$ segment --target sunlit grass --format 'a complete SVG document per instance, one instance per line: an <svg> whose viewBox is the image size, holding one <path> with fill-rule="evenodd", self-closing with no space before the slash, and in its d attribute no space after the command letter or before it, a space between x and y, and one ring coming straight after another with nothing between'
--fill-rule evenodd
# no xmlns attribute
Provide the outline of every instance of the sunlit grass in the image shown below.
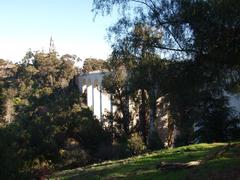
<svg viewBox="0 0 240 180"><path fill-rule="evenodd" d="M52 179L59 177L62 179L85 179L89 180L102 179L197 179L206 178L214 173L219 172L229 171L234 168L238 168L240 165L240 144L236 147L232 148L226 153L222 156L208 161L204 164L198 167L190 169L184 169L173 171L162 171L156 168L156 165L163 161L166 162L185 162L198 160L205 159L203 158L228 144L224 143L214 143L212 144L199 144L170 149L157 151L126 159L113 161L107 161L105 162L71 170L64 171L53 174Z"/></svg>

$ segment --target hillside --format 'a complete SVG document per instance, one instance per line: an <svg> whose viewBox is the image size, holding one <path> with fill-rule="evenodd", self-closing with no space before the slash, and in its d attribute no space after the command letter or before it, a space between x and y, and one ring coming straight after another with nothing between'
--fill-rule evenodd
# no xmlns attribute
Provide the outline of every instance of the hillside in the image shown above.
<svg viewBox="0 0 240 180"><path fill-rule="evenodd" d="M193 180L202 179L230 179L228 180L240 179L240 143L234 143L229 146L225 143L216 143L212 144L200 144L187 146L166 150L162 150L122 160L110 161L91 165L86 167L56 172L49 179L86 179L90 180L99 179L170 179L195 179ZM198 161L201 160L205 161L198 166L191 168L164 169L158 168L161 162L170 163L184 163L194 161Z"/></svg>

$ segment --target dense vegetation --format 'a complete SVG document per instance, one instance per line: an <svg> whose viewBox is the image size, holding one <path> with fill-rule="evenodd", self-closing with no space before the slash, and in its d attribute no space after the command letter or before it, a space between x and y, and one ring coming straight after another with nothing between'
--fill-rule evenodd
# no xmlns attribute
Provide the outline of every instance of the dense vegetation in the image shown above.
<svg viewBox="0 0 240 180"><path fill-rule="evenodd" d="M0 168L0 172L1 178L8 179L12 179L31 178L28 176L39 176L43 173L48 173L53 169L58 169L80 165L84 165L99 160L96 154L101 147L110 143L110 139L107 132L104 131L93 115L90 109L83 103L77 87L74 81L74 77L77 73L77 69L74 66L74 59L77 57L70 55L63 55L60 59L55 51L47 53L40 52L32 53L30 50L26 55L22 62L9 69L5 69L4 73L6 77L1 79L1 117L0 140L0 159L1 163Z"/></svg>
<svg viewBox="0 0 240 180"><path fill-rule="evenodd" d="M117 113L113 115L113 119L119 126L117 132L121 131L126 137L135 132L140 134L145 144L150 148L152 143L157 147L156 132L159 127L158 121L162 122L162 126L167 126L169 131L164 134L159 129L160 139L165 147L170 147L174 145L183 145L195 142L215 142L239 139L239 113L229 103L229 96L239 94L240 71L239 66L240 58L239 54L240 49L237 44L239 28L239 11L235 10L240 8L239 1L199 0L171 0L149 1L141 0L137 1L131 0L120 1L116 0L94 0L94 13L108 15L116 8L124 12L118 22L109 28L109 34L113 49L112 55L108 61L108 68L111 73L105 77L103 84L106 91L111 94L118 109ZM129 113L129 101L134 103L135 111L137 111L137 125L134 129L132 125L136 119L134 114ZM167 116L167 121L163 118Z"/></svg>

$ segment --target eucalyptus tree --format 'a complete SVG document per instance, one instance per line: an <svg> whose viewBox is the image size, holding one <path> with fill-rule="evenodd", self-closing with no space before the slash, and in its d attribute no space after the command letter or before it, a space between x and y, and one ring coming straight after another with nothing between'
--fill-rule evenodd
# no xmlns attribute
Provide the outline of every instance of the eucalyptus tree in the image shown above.
<svg viewBox="0 0 240 180"><path fill-rule="evenodd" d="M128 77L128 73L126 67L126 65L119 63L122 60L118 59L117 58L118 63L113 63L117 60L114 58L110 58L107 62L109 72L106 76L105 74L102 84L104 91L105 91L111 95L112 105L116 107L117 108L114 116L115 120L117 126L120 126L117 131L122 131L123 128L123 135L128 136L129 134L129 128L131 119L129 111L129 102ZM112 127L110 128L113 128L113 122L110 122L110 123Z"/></svg>
<svg viewBox="0 0 240 180"><path fill-rule="evenodd" d="M238 42L240 38L239 34L240 4L239 0L159 0L93 0L93 9L97 14L101 13L105 15L110 13L117 7L126 13L122 13L124 18L131 16L131 22L141 21L153 28L163 31L163 41L156 41L153 46L163 51L167 51L169 54L182 55L178 56L184 59L187 55L195 60L221 62L229 64L239 64L240 57L239 52L240 47ZM121 18L118 22L124 22ZM129 25L131 23L127 21Z"/></svg>
<svg viewBox="0 0 240 180"><path fill-rule="evenodd" d="M155 29L147 25L140 22L136 22L132 30L123 40L129 42L127 47L124 48L127 49L127 54L132 54L134 61L133 66L130 71L130 89L137 92L140 90L141 97L140 114L139 118L140 122L140 127L143 138L145 143L147 143L147 137L150 137L155 130L156 114L156 101L159 95L161 79L161 73L163 72L165 65L164 63L156 53L154 46L155 42L161 41L162 37L162 32ZM147 105L149 108L149 126L147 129L147 119L146 115L147 109Z"/></svg>
<svg viewBox="0 0 240 180"><path fill-rule="evenodd" d="M131 90L136 92L140 92L140 106L139 110L140 130L144 141L147 145L148 140L152 135L156 129L155 128L157 113L157 101L158 97L164 95L161 86L163 86L164 78L166 78L164 73L167 67L167 62L161 59L155 54L148 53L144 53L141 57L140 61L135 67L131 69L131 74L130 81L129 85ZM147 111L149 111L149 118L147 116ZM148 120L149 119L149 123Z"/></svg>
<svg viewBox="0 0 240 180"><path fill-rule="evenodd" d="M140 100L139 119L140 131L145 142L147 145L147 138L155 129L156 109L156 101L160 91L159 87L159 83L162 76L159 74L163 71L165 64L156 53L152 45L157 41L161 39L162 35L160 31L153 29L147 25L140 22L135 23L134 27L126 34L123 33L130 25L126 23L119 22L119 26L112 28L111 31L114 35L119 36L116 43L113 44L113 49L112 58L109 65L113 68L116 67L120 67L124 64L128 72L128 80L127 87L124 88L129 90L125 92L132 96L132 99L134 99L134 94L138 94L139 97L139 91L141 96ZM114 81L118 78L108 78L108 82ZM150 114L149 119L147 116L147 112L149 108ZM115 87L113 83L110 87Z"/></svg>
<svg viewBox="0 0 240 180"><path fill-rule="evenodd" d="M171 103L171 110L175 120L180 119L177 123L190 127L189 131L191 134L194 119L198 119L197 116L204 116L204 108L200 105L209 103L207 98L203 98L204 94L224 96L223 91L226 87L232 87L232 89L238 89L239 81L240 45L237 43L240 39L239 33L240 11L240 2L236 0L131 0L93 0L93 9L96 14L108 15L117 8L122 15L118 22L109 28L110 39L113 40L113 46L115 54L129 54L134 55L133 68L141 65L142 60L150 54L157 54L170 60L182 60L177 62L171 62L166 73L167 80L162 81L161 91L169 95ZM143 75L138 77L144 78L150 76L144 75L148 69L146 63L142 69ZM152 90L159 88L159 83L157 88L152 86ZM141 85L139 78L137 85ZM149 91L152 97L153 91ZM144 87L141 91L144 92Z"/></svg>

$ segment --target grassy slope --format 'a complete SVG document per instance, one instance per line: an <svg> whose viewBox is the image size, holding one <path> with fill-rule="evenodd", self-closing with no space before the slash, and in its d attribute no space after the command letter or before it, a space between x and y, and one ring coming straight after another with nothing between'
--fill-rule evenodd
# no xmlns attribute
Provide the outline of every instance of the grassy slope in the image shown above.
<svg viewBox="0 0 240 180"><path fill-rule="evenodd" d="M214 159L208 161L204 164L198 167L190 169L174 170L163 171L156 169L156 165L162 161L167 162L185 162L202 159L208 155L212 154L227 144L221 143L215 143L213 144L202 144L186 146L172 149L166 150L157 151L152 153L134 157L122 160L113 161L109 161L101 163L88 166L87 167L64 171L53 174L52 179L59 177L62 179L85 179L89 180L100 179L160 179L162 180L167 179L171 180L172 179L210 179L233 179L240 179L240 143L236 143L237 145L232 148L221 156Z"/></svg>

